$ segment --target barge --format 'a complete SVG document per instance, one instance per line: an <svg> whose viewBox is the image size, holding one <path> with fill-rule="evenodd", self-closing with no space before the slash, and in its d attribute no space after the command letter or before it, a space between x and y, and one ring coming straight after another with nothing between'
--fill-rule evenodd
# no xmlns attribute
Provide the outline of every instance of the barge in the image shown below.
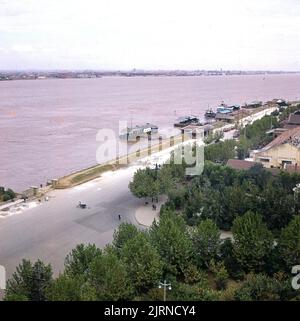
<svg viewBox="0 0 300 321"><path fill-rule="evenodd" d="M134 142L146 137L151 140L151 135L154 134L158 133L158 126L148 123L147 123L143 125L138 125L134 127L129 128L129 127L121 132L119 136L120 139Z"/></svg>
<svg viewBox="0 0 300 321"><path fill-rule="evenodd" d="M174 127L184 127L191 124L198 124L199 122L199 118L195 116L184 116L186 117L182 117L178 118L176 123L174 123Z"/></svg>

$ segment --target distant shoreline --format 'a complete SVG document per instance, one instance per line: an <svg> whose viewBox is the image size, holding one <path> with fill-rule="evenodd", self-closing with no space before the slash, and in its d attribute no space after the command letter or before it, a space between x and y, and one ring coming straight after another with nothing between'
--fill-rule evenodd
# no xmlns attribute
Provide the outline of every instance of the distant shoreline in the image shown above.
<svg viewBox="0 0 300 321"><path fill-rule="evenodd" d="M190 71L186 70L142 71L137 70L129 71L98 71L85 70L81 71L0 71L0 81L27 80L35 80L58 79L95 79L105 77L129 77L127 78L136 77L194 77L217 76L256 76L289 75L300 74L300 71L239 71L207 70L196 70Z"/></svg>

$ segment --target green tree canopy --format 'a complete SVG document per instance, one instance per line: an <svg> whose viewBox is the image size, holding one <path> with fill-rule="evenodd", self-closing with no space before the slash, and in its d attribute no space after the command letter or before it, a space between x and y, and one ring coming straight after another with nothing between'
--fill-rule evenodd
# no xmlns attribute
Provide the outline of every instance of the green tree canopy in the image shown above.
<svg viewBox="0 0 300 321"><path fill-rule="evenodd" d="M259 271L264 267L265 260L270 253L273 247L273 240L272 233L268 230L266 226L262 221L262 216L256 213L248 211L245 215L239 217L234 220L232 231L234 240L233 245L233 251L235 256L237 260L241 265L245 271Z"/></svg>
<svg viewBox="0 0 300 321"><path fill-rule="evenodd" d="M128 300L132 299L133 291L129 277L128 277L125 264L115 255L111 253L105 253L101 256L99 256L91 263L90 279L91 283L96 290L97 300L108 300L113 301L124 300Z"/></svg>
<svg viewBox="0 0 300 321"><path fill-rule="evenodd" d="M161 259L157 251L150 243L145 233L139 233L125 244L123 248L122 247L121 258L124 263L129 276L130 280L134 287L137 293L147 290L156 285L160 278L162 274L162 264Z"/></svg>
<svg viewBox="0 0 300 321"><path fill-rule="evenodd" d="M84 276L88 277L88 275L90 268L91 262L98 257L102 255L102 251L93 244L89 244L87 245L83 244L79 244L76 248L72 250L70 254L66 257L65 262L65 272L67 276L73 277L80 276Z"/></svg>
<svg viewBox="0 0 300 321"><path fill-rule="evenodd" d="M136 226L132 224L128 223L123 223L118 226L120 227L114 231L113 240L113 244L118 250L122 249L122 248L126 243L128 241L135 237L139 232Z"/></svg>
<svg viewBox="0 0 300 321"><path fill-rule="evenodd" d="M23 260L21 264L17 267L11 278L7 282L6 296L6 300L19 300L40 301L44 301L46 298L45 292L47 287L51 284L52 280L52 269L50 265L46 265L41 261L39 260L33 264L28 260Z"/></svg>
<svg viewBox="0 0 300 321"><path fill-rule="evenodd" d="M291 270L292 266L296 265L300 263L300 217L298 214L288 225L288 226L283 229L280 236L278 245L280 254L288 270Z"/></svg>
<svg viewBox="0 0 300 321"><path fill-rule="evenodd" d="M233 140L225 140L227 141L222 141L217 143L206 146L204 150L205 160L224 164L229 160L227 159L231 159L235 157L235 150L236 142Z"/></svg>
<svg viewBox="0 0 300 321"><path fill-rule="evenodd" d="M133 179L133 181L129 183L129 188L133 195L134 195L139 198L154 197L158 195L160 191L159 183L156 176L156 170L153 170L149 168L145 168L147 169L138 169L135 173Z"/></svg>
<svg viewBox="0 0 300 321"><path fill-rule="evenodd" d="M78 275L75 277L70 277L64 273L60 275L57 279L55 279L47 289L46 294L47 300L52 301L93 301L97 299L96 292L95 288L91 286L91 284L86 281L82 276Z"/></svg>
<svg viewBox="0 0 300 321"><path fill-rule="evenodd" d="M196 258L200 265L204 265L208 267L211 260L216 258L219 252L220 246L220 233L218 228L216 224L210 219L206 219L201 222L197 227L193 235L193 239L194 247Z"/></svg>
<svg viewBox="0 0 300 321"><path fill-rule="evenodd" d="M290 280L286 279L282 279L280 275L274 275L272 278L267 276L264 274L249 274L246 279L244 283L236 290L234 296L235 300L242 301L265 301L284 300L288 300L295 296L295 293L292 293L291 289Z"/></svg>
<svg viewBox="0 0 300 321"><path fill-rule="evenodd" d="M170 211L162 213L159 222L160 223L154 222L150 229L150 236L152 244L157 248L164 263L164 269L166 273L170 273L175 275L184 273L184 270L192 259L193 247L191 239L188 234L186 226L184 221L181 217Z"/></svg>

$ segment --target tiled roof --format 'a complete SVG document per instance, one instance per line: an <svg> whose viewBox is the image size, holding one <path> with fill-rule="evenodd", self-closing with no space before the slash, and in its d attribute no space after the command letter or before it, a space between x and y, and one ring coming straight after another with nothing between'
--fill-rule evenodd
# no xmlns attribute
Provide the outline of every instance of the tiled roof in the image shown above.
<svg viewBox="0 0 300 321"><path fill-rule="evenodd" d="M288 130L284 132L267 145L261 150L267 150L274 147L287 143L290 143L298 147L300 144L300 128L298 125L298 127Z"/></svg>
<svg viewBox="0 0 300 321"><path fill-rule="evenodd" d="M257 162L255 162L243 160L233 159L229 159L227 162L227 166L228 166L234 169L241 170L248 170L257 164L260 164Z"/></svg>
<svg viewBox="0 0 300 321"><path fill-rule="evenodd" d="M300 115L298 114L290 114L288 121L288 124L295 125L300 125Z"/></svg>

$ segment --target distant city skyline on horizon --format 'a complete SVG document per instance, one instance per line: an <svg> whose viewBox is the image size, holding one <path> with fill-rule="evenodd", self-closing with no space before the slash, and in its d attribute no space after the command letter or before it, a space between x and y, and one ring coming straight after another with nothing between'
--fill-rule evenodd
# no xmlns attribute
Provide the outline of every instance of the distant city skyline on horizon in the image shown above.
<svg viewBox="0 0 300 321"><path fill-rule="evenodd" d="M213 68L209 69L197 68L184 69L176 68L147 68L149 69L143 68L125 68L121 69L103 68L86 68L82 67L82 68L57 68L48 69L44 68L10 69L0 69L0 72L9 72L13 73L22 72L43 72L47 73L56 72L99 72L108 73L127 72L131 73L136 72L187 72L228 72L239 73L237 72L245 73L249 72L250 73L256 73L254 72L261 73L265 72L268 73L300 73L300 68L297 70L288 70L280 69L276 70L276 69L272 70L266 69L235 69Z"/></svg>
<svg viewBox="0 0 300 321"><path fill-rule="evenodd" d="M196 0L185 2L181 0L148 1L144 0L77 0L43 1L43 6L39 0L0 0L0 70L20 71L35 70L51 71L68 70L96 70L125 71L134 69L151 70L209 70L278 71L292 72L300 70L300 2L296 0L204 0L200 2Z"/></svg>

